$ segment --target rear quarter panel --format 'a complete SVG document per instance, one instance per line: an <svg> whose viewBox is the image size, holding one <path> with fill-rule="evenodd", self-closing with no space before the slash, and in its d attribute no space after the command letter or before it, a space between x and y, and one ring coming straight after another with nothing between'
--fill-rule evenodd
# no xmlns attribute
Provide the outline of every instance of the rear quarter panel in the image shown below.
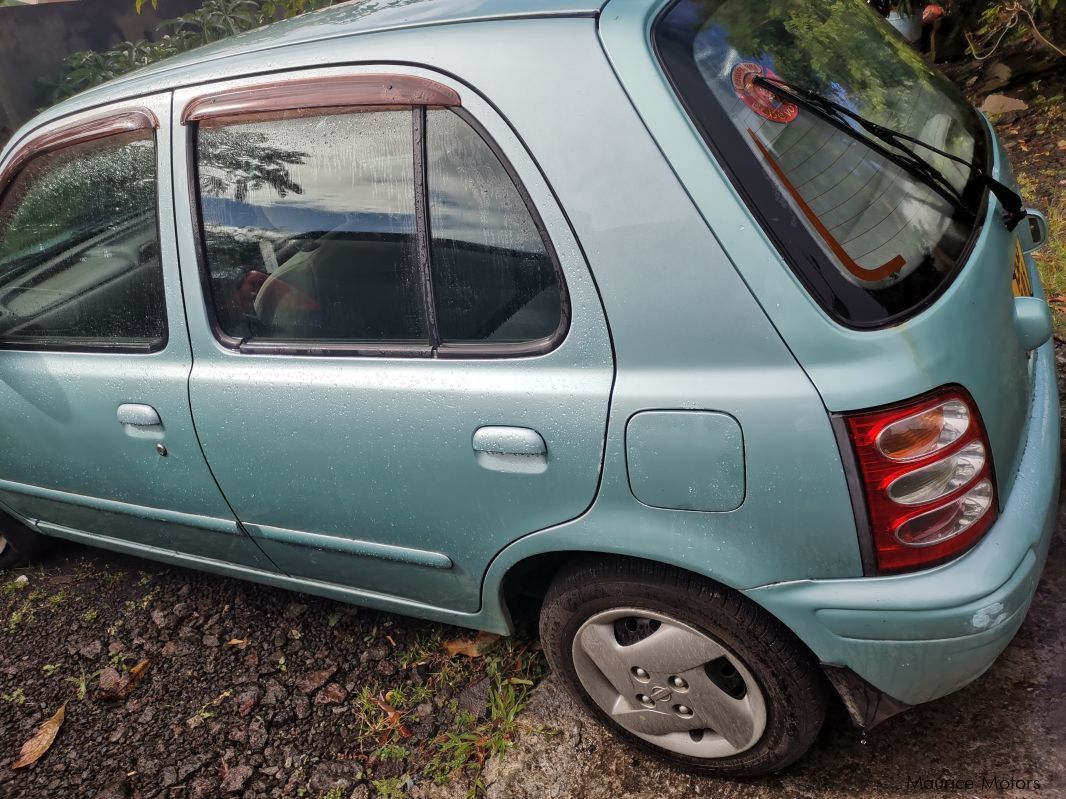
<svg viewBox="0 0 1066 799"><path fill-rule="evenodd" d="M902 324L878 330L850 330L833 321L813 300L760 229L677 100L652 51L648 32L665 3L643 0L611 0L601 20L601 35L609 57L640 115L741 277L814 385L829 411L838 412L871 408L912 397L946 384L961 384L972 394L981 412L993 448L1000 499L1008 495L1015 476L1031 390L1030 363L1020 344L1014 327L1011 273L1014 237L999 220L999 204L991 201L970 261L940 298L931 306ZM1004 152L996 143L996 176L1007 180Z"/></svg>

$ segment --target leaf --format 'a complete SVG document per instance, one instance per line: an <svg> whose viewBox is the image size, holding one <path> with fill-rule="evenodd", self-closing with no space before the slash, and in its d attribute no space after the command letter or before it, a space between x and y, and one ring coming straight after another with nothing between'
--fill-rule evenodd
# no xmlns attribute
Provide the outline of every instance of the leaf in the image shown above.
<svg viewBox="0 0 1066 799"><path fill-rule="evenodd" d="M379 697L374 697L372 701L386 714L389 727L394 730L403 738L410 738L414 734L401 722L401 713L383 699ZM388 735L387 731L383 736L387 740Z"/></svg>
<svg viewBox="0 0 1066 799"><path fill-rule="evenodd" d="M461 655L473 658L482 657L500 637L496 634L484 632L479 632L475 639L453 639L443 643L444 648L450 657Z"/></svg>
<svg viewBox="0 0 1066 799"><path fill-rule="evenodd" d="M237 647L243 650L249 642L247 639L243 639L233 638L228 641L224 644L223 648Z"/></svg>
<svg viewBox="0 0 1066 799"><path fill-rule="evenodd" d="M139 662L126 674L115 681L113 673L108 679L104 678L114 669L105 669L101 676L98 695L101 699L114 701L127 698L133 692L150 665L150 660L144 659Z"/></svg>
<svg viewBox="0 0 1066 799"><path fill-rule="evenodd" d="M34 736L25 742L22 746L18 760L9 767L13 770L26 767L36 762L48 751L55 739L64 721L67 702L64 702L54 715L43 723Z"/></svg>
<svg viewBox="0 0 1066 799"><path fill-rule="evenodd" d="M130 670L129 675L133 684L137 683L150 666L150 660L144 659L139 662Z"/></svg>

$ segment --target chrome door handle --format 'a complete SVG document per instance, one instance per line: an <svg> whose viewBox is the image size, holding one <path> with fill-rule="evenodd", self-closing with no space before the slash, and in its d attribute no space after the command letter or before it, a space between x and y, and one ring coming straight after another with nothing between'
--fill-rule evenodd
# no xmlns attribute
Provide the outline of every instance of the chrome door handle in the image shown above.
<svg viewBox="0 0 1066 799"><path fill-rule="evenodd" d="M161 426L162 422L158 413L152 406L143 404L121 404L117 410L117 417L120 424L138 427L146 427Z"/></svg>
<svg viewBox="0 0 1066 799"><path fill-rule="evenodd" d="M538 432L528 428L504 426L484 426L476 430L473 436L472 445L478 463L484 468L495 471L529 474L543 473L547 468L547 448L544 440Z"/></svg>

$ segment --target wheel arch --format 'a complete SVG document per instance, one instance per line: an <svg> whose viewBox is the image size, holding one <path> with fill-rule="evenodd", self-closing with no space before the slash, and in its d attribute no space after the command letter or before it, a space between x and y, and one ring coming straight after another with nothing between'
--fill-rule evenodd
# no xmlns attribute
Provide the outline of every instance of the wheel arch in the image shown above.
<svg viewBox="0 0 1066 799"><path fill-rule="evenodd" d="M483 608L485 612L501 614L511 629L537 616L544 597L555 576L562 567L583 560L609 559L665 566L700 578L718 583L729 589L742 594L742 589L717 575L698 571L666 558L656 558L605 549L567 547L527 553L509 559L505 565L499 563L509 550L504 551L490 567L483 590Z"/></svg>

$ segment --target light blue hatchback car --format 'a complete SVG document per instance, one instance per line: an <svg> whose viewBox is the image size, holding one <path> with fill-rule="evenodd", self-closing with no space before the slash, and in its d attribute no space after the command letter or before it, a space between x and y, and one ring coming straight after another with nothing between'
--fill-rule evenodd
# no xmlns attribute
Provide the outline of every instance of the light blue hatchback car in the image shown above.
<svg viewBox="0 0 1066 799"><path fill-rule="evenodd" d="M1046 222L1020 204L1003 150L984 119L860 0L413 0L338 6L195 51L92 90L45 112L13 136L0 165L0 567L22 563L48 535L444 622L509 633L519 612L539 611L542 642L559 680L596 716L633 745L708 774L750 775L784 768L812 744L834 692L862 727L960 688L984 672L1020 627L1046 557L1059 486L1059 427L1048 310L1029 254L1047 238Z"/></svg>

